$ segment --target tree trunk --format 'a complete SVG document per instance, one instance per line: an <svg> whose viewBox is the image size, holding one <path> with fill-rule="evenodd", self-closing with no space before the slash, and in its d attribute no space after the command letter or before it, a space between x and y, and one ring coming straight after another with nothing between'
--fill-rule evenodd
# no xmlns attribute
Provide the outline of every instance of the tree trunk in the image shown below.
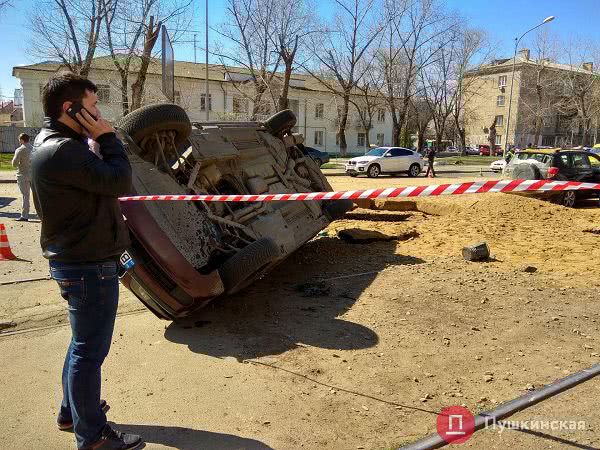
<svg viewBox="0 0 600 450"><path fill-rule="evenodd" d="M370 126L365 128L365 148L368 149L370 148Z"/></svg>
<svg viewBox="0 0 600 450"><path fill-rule="evenodd" d="M345 131L347 124L348 115L349 109L349 95L346 93L343 98L343 107L339 118L339 122L337 134L339 141L340 151L340 155L344 158L347 154L347 144L346 140Z"/></svg>
<svg viewBox="0 0 600 450"><path fill-rule="evenodd" d="M289 88L292 71L292 66L290 61L289 65L287 60L285 63L285 69L282 89L278 101L278 112L283 110L288 109L288 100Z"/></svg>
<svg viewBox="0 0 600 450"><path fill-rule="evenodd" d="M127 115L129 113L129 109L128 86L128 71L122 71L120 75L121 75L121 96L123 116Z"/></svg>
<svg viewBox="0 0 600 450"><path fill-rule="evenodd" d="M418 151L422 151L424 147L425 129L419 129L417 133L417 145Z"/></svg>
<svg viewBox="0 0 600 450"><path fill-rule="evenodd" d="M152 51L158 39L162 23L159 21L154 29L154 17L150 15L150 19L148 27L144 40L144 47L141 58L141 63L137 78L132 87L131 111L138 109L142 104L143 94L147 73L151 58Z"/></svg>

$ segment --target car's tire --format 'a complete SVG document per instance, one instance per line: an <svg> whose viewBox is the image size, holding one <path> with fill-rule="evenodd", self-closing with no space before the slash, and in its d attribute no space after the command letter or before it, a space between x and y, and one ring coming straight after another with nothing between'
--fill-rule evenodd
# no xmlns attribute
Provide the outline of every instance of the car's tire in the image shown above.
<svg viewBox="0 0 600 450"><path fill-rule="evenodd" d="M269 238L260 238L243 248L225 262L218 270L225 289L225 293L231 294L239 291L251 283L256 275L266 266L276 260L280 255L279 249L275 241Z"/></svg>
<svg viewBox="0 0 600 450"><path fill-rule="evenodd" d="M128 114L118 121L117 126L131 137L135 143L139 145L143 138L156 132L172 130L176 132L175 142L176 148L184 143L191 133L191 123L184 109L177 105L173 104L152 104L140 108Z"/></svg>
<svg viewBox="0 0 600 450"><path fill-rule="evenodd" d="M264 124L267 129L272 135L277 136L283 132L293 128L296 124L297 119L293 111L288 109L286 109L275 114L265 121Z"/></svg>
<svg viewBox="0 0 600 450"><path fill-rule="evenodd" d="M351 209L352 209L353 203L352 201L346 199L340 200L328 201L323 207L323 212L331 222L332 221L340 219Z"/></svg>
<svg viewBox="0 0 600 450"><path fill-rule="evenodd" d="M513 169L511 175L512 179L538 180L542 179L541 174L539 170L535 165L522 163L523 164L516 164Z"/></svg>
<svg viewBox="0 0 600 450"><path fill-rule="evenodd" d="M377 178L381 173L381 169L379 165L377 164L373 164L369 166L367 170L367 176L370 178Z"/></svg>
<svg viewBox="0 0 600 450"><path fill-rule="evenodd" d="M408 174L409 177L416 177L420 174L421 170L419 164L414 163L409 167Z"/></svg>
<svg viewBox="0 0 600 450"><path fill-rule="evenodd" d="M577 202L577 194L576 192L572 190L567 190L569 191L565 191L560 195L559 200L559 202L562 206L570 208L574 208L576 206Z"/></svg>
<svg viewBox="0 0 600 450"><path fill-rule="evenodd" d="M350 177L354 177L353 178L358 176L358 174L349 174Z"/></svg>

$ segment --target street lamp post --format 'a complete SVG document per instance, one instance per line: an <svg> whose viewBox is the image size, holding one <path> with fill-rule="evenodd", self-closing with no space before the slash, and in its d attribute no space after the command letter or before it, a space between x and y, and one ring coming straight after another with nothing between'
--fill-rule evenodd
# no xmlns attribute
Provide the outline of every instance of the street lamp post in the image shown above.
<svg viewBox="0 0 600 450"><path fill-rule="evenodd" d="M525 35L541 26L554 20L556 16L549 16L541 23L530 29L524 33L518 38L515 38L515 43L513 59L511 81L511 85L509 97L509 106L506 126L504 154L508 151L509 145L510 122L512 106L512 102L515 70L516 60L517 51L519 43ZM516 138L516 132L515 135Z"/></svg>
<svg viewBox="0 0 600 450"><path fill-rule="evenodd" d="M206 16L205 21L205 75L206 79L205 82L205 101L206 121L208 122L210 119L209 111L210 107L209 96L209 68L208 64L209 58L209 50L208 46L209 40L208 33L209 29L208 6L208 0L205 0L205 12Z"/></svg>

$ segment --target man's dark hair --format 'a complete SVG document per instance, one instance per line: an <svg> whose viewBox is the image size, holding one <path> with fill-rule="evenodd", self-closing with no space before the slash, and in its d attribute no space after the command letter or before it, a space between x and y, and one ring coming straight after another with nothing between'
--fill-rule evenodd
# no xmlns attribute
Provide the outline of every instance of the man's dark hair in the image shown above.
<svg viewBox="0 0 600 450"><path fill-rule="evenodd" d="M30 137L29 135L25 133L21 133L18 137L20 141L21 139L24 143L28 143L30 141Z"/></svg>
<svg viewBox="0 0 600 450"><path fill-rule="evenodd" d="M97 89L96 85L86 78L70 72L66 72L52 76L45 85L42 90L42 102L45 115L53 119L57 119L61 116L63 103L67 101L76 102L80 102L86 94L86 90L96 93Z"/></svg>

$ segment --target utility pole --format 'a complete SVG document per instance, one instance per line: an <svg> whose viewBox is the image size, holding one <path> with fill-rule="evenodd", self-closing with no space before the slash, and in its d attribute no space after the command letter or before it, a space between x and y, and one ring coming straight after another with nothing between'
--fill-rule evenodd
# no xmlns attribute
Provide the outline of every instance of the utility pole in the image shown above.
<svg viewBox="0 0 600 450"><path fill-rule="evenodd" d="M194 63L197 63L197 54L196 49L197 51L197 45L196 41L197 35L198 34L194 33Z"/></svg>
<svg viewBox="0 0 600 450"><path fill-rule="evenodd" d="M208 10L208 0L205 0L205 12L206 16L205 21L205 74L206 79L205 92L205 101L206 121L210 121L209 108L210 104L209 97L209 68L208 64L209 58L209 41L208 32L209 28L208 23L209 23Z"/></svg>

